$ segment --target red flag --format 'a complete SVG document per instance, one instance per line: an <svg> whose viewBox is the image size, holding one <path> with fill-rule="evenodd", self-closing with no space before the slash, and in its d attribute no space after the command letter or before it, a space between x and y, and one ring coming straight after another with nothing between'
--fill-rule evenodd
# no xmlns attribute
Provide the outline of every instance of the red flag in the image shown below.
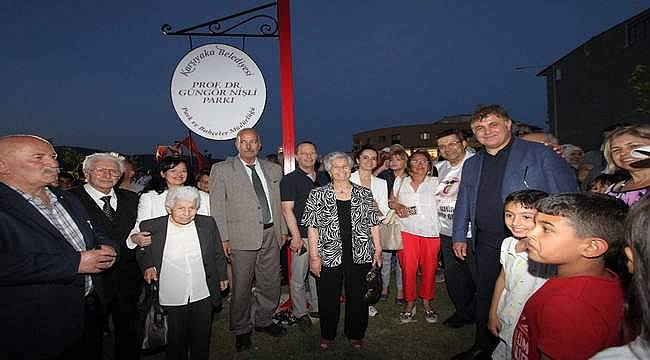
<svg viewBox="0 0 650 360"><path fill-rule="evenodd" d="M166 155L168 150L167 146L159 145L157 145L155 154L156 160L159 163Z"/></svg>
<svg viewBox="0 0 650 360"><path fill-rule="evenodd" d="M184 139L178 142L181 144L193 153L196 158L197 162L197 166L200 171L205 168L209 165L207 160L200 151L195 141L192 140L190 136L189 136Z"/></svg>

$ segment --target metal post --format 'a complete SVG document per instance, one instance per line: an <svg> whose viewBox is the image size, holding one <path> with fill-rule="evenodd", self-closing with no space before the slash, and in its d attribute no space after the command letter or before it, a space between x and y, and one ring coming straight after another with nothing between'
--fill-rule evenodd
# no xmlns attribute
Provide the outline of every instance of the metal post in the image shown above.
<svg viewBox="0 0 650 360"><path fill-rule="evenodd" d="M278 11L279 33L280 59L281 91L281 101L283 144L284 166L284 174L288 173L294 170L295 166L294 144L295 140L294 123L294 108L292 70L291 36L290 21L290 13L289 0L279 0L277 9Z"/></svg>

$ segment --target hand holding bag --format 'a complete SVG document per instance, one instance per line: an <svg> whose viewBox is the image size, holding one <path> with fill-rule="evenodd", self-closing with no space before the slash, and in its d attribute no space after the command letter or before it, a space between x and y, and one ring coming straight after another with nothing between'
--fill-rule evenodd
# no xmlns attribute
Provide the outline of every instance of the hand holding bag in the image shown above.
<svg viewBox="0 0 650 360"><path fill-rule="evenodd" d="M366 275L366 284L367 288L366 292L363 297L363 301L370 305L374 304L378 302L380 298L382 289L382 283L381 268L373 265Z"/></svg>
<svg viewBox="0 0 650 360"><path fill-rule="evenodd" d="M152 281L152 284L146 285L138 305L138 309L143 326L144 331L141 349L146 350L151 350L167 345L167 315L159 302L158 293L158 285L156 281Z"/></svg>
<svg viewBox="0 0 650 360"><path fill-rule="evenodd" d="M382 250L399 250L403 249L401 233L401 227L398 221L398 217L394 209L390 209L380 225L380 237L382 248ZM402 178L396 196L397 200L399 197L399 193L402 187L403 179Z"/></svg>

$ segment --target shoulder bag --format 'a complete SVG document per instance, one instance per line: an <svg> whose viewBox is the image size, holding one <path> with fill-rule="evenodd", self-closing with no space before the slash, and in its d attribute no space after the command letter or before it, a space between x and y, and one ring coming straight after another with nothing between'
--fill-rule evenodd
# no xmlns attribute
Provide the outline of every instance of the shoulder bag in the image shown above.
<svg viewBox="0 0 650 360"><path fill-rule="evenodd" d="M401 233L401 227L398 221L398 217L394 209L390 209L380 225L380 237L382 248L382 250L399 250L403 249ZM399 193L404 181L402 177L396 196L396 201L399 197Z"/></svg>

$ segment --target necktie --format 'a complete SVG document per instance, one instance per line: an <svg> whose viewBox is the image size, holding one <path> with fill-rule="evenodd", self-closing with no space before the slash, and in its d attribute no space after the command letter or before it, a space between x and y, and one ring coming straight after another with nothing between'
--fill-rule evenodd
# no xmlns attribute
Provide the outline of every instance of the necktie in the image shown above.
<svg viewBox="0 0 650 360"><path fill-rule="evenodd" d="M104 196L100 198L104 203L102 209L104 213L111 222L115 219L116 214L115 210L111 207L110 202L111 197L109 194L108 196Z"/></svg>
<svg viewBox="0 0 650 360"><path fill-rule="evenodd" d="M271 217L265 192L263 186L259 177L255 169L255 164L250 165L246 165L252 172L252 181L255 192L262 209L263 221L264 224L267 224L271 222Z"/></svg>

